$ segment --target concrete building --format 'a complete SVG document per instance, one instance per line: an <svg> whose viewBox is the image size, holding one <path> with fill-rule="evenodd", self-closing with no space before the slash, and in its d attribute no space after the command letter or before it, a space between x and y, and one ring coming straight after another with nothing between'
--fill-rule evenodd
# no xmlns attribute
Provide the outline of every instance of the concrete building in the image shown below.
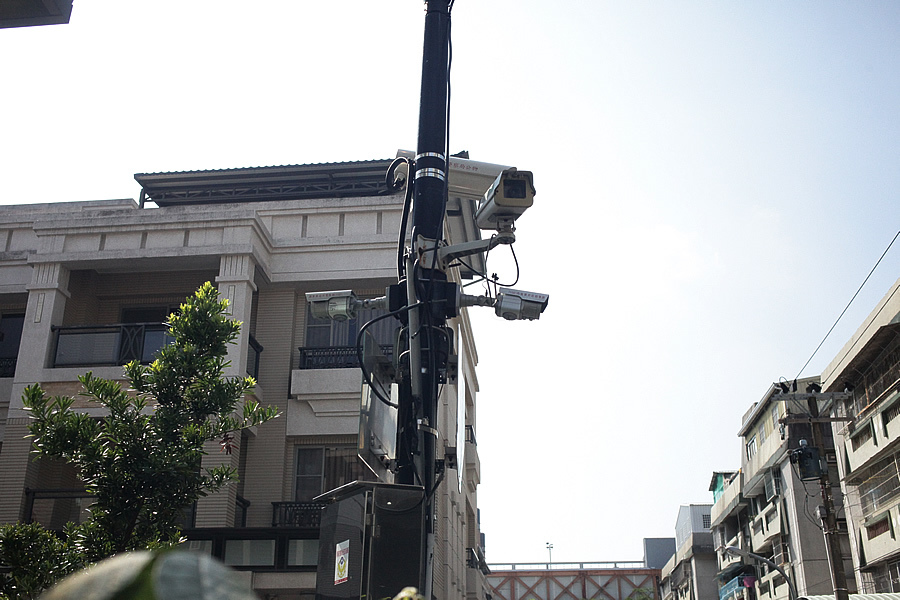
<svg viewBox="0 0 900 600"><path fill-rule="evenodd" d="M716 559L710 531L710 512L712 504L694 504L680 506L675 529L675 552L662 569L660 577L660 597L664 600L713 600L717 597L716 574Z"/></svg>
<svg viewBox="0 0 900 600"><path fill-rule="evenodd" d="M806 402L782 400L782 387L773 384L758 402L754 403L744 416L738 434L741 439L741 470L714 473L710 488L715 500L711 513L711 525L717 550L719 590L720 600L751 599L753 589L758 600L771 600L788 597L788 586L781 575L760 563L724 552L723 547L737 547L762 556L779 565L791 577L800 596L833 593L824 539L815 508L821 503L819 483L800 481L790 460L791 451L800 447L800 439L812 442L810 423L790 421L785 417L809 415L809 407ZM831 479L837 506L841 505L841 495L834 463L834 444L828 427L820 427L825 434L826 459L833 472ZM845 532L842 537L845 574L853 581L848 541ZM798 380L797 388L803 390L819 378ZM818 409L826 415L829 407L823 406ZM847 529L840 520L842 532Z"/></svg>
<svg viewBox="0 0 900 600"><path fill-rule="evenodd" d="M822 374L824 392L850 392L848 400L834 403L833 415L838 419L833 424L838 459L837 464L845 494L844 509L849 529L853 561L856 568L856 581L861 593L900 592L900 543L897 532L900 521L900 467L900 384L900 279L892 287Z"/></svg>
<svg viewBox="0 0 900 600"><path fill-rule="evenodd" d="M354 349L356 330L371 314L340 323L310 318L305 292L352 288L361 298L382 295L386 285L396 282L398 235L404 196L386 191L384 177L390 160L362 162L135 175L142 188L141 200L90 201L0 207L0 483L0 522L37 521L55 529L84 517L89 500L70 466L50 460L32 461L21 399L24 386L39 381L49 394L78 394L77 376L90 369L98 377L123 379L121 364L132 359L148 360L165 340L162 319L205 281L212 281L230 302L232 316L245 324L229 355L231 375L250 373L259 380L253 396L263 404L277 406L282 416L236 439L231 455L210 444L207 465L229 463L238 470L241 482L197 503L187 521L189 544L245 572L260 596L288 600L306 598L314 591L319 508L311 498L347 482L371 476L357 458L361 380ZM484 552L476 505L480 471L476 442L477 355L467 312L451 321L459 358L458 377L442 389L438 447L458 447L460 478L452 470L439 490L434 592L438 599L485 599ZM472 219L475 203L504 166L453 158L446 228L449 241L459 243L480 237ZM386 321L373 332L386 353L394 343L394 326ZM76 406L88 412L98 410L79 399ZM479 256L467 262L478 269Z"/></svg>

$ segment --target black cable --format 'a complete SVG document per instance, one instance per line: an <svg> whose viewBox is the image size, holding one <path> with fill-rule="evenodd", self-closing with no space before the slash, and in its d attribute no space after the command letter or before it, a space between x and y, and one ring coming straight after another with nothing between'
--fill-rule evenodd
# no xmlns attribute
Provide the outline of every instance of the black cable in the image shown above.
<svg viewBox="0 0 900 600"><path fill-rule="evenodd" d="M398 280L403 279L405 271L405 265L404 261L406 232L408 225L408 219L412 202L413 193L413 186L410 179L415 169L415 162L405 157L398 157L392 162L387 171L385 181L387 187L391 190L397 190L399 187L393 179L393 175L399 165L404 161L407 165L408 171L406 181L406 192L401 217L400 231L398 237L397 262Z"/></svg>
<svg viewBox="0 0 900 600"><path fill-rule="evenodd" d="M395 317L413 308L420 306L422 303L417 303L410 306L404 306L397 310L375 317L360 327L356 340L356 350L358 359L362 373L366 382L373 391L377 399L389 406L393 408L398 408L398 404L391 401L383 397L379 390L372 382L370 376L365 367L364 361L362 339L368 327L377 322L385 319L389 317Z"/></svg>
<svg viewBox="0 0 900 600"><path fill-rule="evenodd" d="M795 380L799 378L805 368L807 367L849 308L889 250L900 235L900 231L898 231L881 256L872 268L860 286L824 337L812 354L800 370Z"/></svg>

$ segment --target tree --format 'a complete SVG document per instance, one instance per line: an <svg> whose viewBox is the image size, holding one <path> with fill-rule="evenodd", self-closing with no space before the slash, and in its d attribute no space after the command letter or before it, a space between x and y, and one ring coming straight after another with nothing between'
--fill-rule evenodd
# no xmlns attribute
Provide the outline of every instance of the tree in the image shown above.
<svg viewBox="0 0 900 600"><path fill-rule="evenodd" d="M67 540L59 537L38 524L10 524L0 525L0 563L8 572L0 573L0 600L30 600L37 597L42 591L64 576L82 566L81 558Z"/></svg>
<svg viewBox="0 0 900 600"><path fill-rule="evenodd" d="M118 382L94 377L90 372L79 378L89 399L106 409L107 415L99 419L72 409L74 397L48 397L38 384L25 389L23 401L34 417L29 429L34 438L34 450L40 456L60 457L76 466L88 492L96 496L88 522L71 530L72 542L89 563L128 550L176 544L180 533L178 522L182 509L237 478L233 468L225 466L201 470L204 442L228 438L233 432L257 425L277 416L274 407L263 408L244 395L256 385L252 377L225 378L227 345L236 339L241 324L227 317L227 300L220 302L217 291L208 281L168 319L169 335L175 340L161 350L152 364L142 365L135 360L124 367L132 388L124 390Z"/></svg>

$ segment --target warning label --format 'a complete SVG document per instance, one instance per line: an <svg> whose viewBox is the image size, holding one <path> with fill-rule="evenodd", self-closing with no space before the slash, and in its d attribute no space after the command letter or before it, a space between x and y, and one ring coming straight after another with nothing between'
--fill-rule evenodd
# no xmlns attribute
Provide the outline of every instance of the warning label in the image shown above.
<svg viewBox="0 0 900 600"><path fill-rule="evenodd" d="M335 585L343 583L348 581L349 567L349 540L347 540L337 544L336 545L334 581Z"/></svg>

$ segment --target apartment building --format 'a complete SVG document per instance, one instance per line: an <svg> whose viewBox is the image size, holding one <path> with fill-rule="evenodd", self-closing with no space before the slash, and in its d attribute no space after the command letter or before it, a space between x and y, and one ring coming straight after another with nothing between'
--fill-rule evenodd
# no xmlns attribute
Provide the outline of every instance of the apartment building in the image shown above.
<svg viewBox="0 0 900 600"><path fill-rule="evenodd" d="M242 435L227 454L211 443L205 462L210 465L228 463L238 470L240 482L200 501L185 518L190 547L217 556L246 575L261 596L292 600L314 593L320 508L312 498L350 481L373 477L357 457L362 382L355 351L357 329L374 314L363 310L356 319L336 322L311 318L305 292L352 288L360 298L382 295L386 285L396 282L398 235L405 196L387 191L383 180L391 159L359 162L135 175L142 188L140 201L126 200L71 202L0 207L0 469L0 522L38 521L53 529L84 518L90 500L70 466L53 460L32 460L21 398L24 387L37 381L51 394L78 395L77 376L89 370L97 376L123 380L122 364L133 359L147 361L166 340L162 320L203 282L213 281L243 327L229 355L231 375L251 374L259 380L253 396L263 404L277 406L282 416ZM478 520L477 498L480 470L476 441L477 355L467 312L451 321L459 363L456 377L442 388L438 448L457 447L459 478L451 471L438 492L434 595L442 600L486 598L483 543ZM504 167L455 157L451 162L446 234L452 244L479 238L472 216L476 202ZM391 354L397 327L387 320L371 330L385 354ZM75 406L89 412L98 410L80 398ZM480 256L466 262L478 270ZM469 276L454 269L451 278Z"/></svg>
<svg viewBox="0 0 900 600"><path fill-rule="evenodd" d="M780 566L791 578L801 596L833 593L824 536L815 510L822 503L819 482L801 481L790 459L791 452L801 446L801 439L811 445L813 441L813 426L819 427L823 436L836 506L840 506L842 498L835 463L834 443L828 427L809 423L811 408L807 400L798 400L784 394L782 386L773 383L758 402L754 403L744 416L738 434L741 440L741 470L714 472L710 487L714 497L711 513L711 525L717 550L719 590L719 600L751 600L755 596L760 600L788 598L788 584L780 574L763 563L725 551L725 547L735 547L762 556ZM851 557L844 519L839 519L844 569L849 581L853 581ZM820 383L817 377L796 381L797 389L805 390L808 385ZM815 406L818 414L828 414L829 406ZM852 583L849 591L856 592ZM793 381L787 390L793 390Z"/></svg>
<svg viewBox="0 0 900 600"><path fill-rule="evenodd" d="M664 600L715 600L717 593L717 587L715 582L716 570L716 559L710 530L711 504L691 504L680 507L676 521L675 534L675 552L662 569L660 577L660 597Z"/></svg>
<svg viewBox="0 0 900 600"><path fill-rule="evenodd" d="M836 420L833 424L838 459L837 464L844 492L844 512L848 522L853 561L856 568L856 581L861 593L900 592L900 542L897 537L900 519L900 423L900 334L900 281L898 279L852 337L828 366L822 376L824 392L849 392L847 399L835 403L833 414Z"/></svg>

